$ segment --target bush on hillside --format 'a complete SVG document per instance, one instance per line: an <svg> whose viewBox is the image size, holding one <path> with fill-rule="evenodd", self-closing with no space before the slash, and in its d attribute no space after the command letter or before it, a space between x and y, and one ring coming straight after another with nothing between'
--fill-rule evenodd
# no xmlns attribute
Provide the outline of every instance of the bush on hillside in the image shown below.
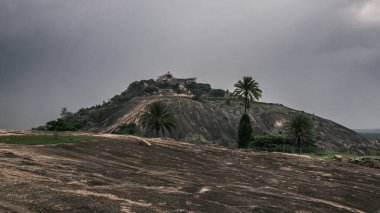
<svg viewBox="0 0 380 213"><path fill-rule="evenodd" d="M158 91L158 88L154 86L150 85L149 85L145 87L144 92L146 93L153 94L153 93Z"/></svg>
<svg viewBox="0 0 380 213"><path fill-rule="evenodd" d="M46 127L47 130L50 131L75 131L77 130L72 123L68 122L65 120L61 118L57 118L59 119L47 122Z"/></svg>
<svg viewBox="0 0 380 213"><path fill-rule="evenodd" d="M209 94L211 97L224 97L225 93L225 91L221 89L212 89Z"/></svg>
<svg viewBox="0 0 380 213"><path fill-rule="evenodd" d="M281 136L276 136L267 135L263 136L258 136L252 137L251 141L250 142L249 147L254 149L270 151L289 152L296 152L297 148L297 145L292 142L289 138ZM312 151L316 147L315 143L305 143L303 147L302 148L304 152L308 152Z"/></svg>
<svg viewBox="0 0 380 213"><path fill-rule="evenodd" d="M143 96L144 94L144 90L146 86L146 82L144 81L136 81L134 82L133 82L128 86L127 91L128 95L132 97L139 96Z"/></svg>
<svg viewBox="0 0 380 213"><path fill-rule="evenodd" d="M286 137L265 135L265 136L254 136L250 142L249 147L251 148L263 150L272 151L278 151L293 152L294 148L294 147L291 143Z"/></svg>
<svg viewBox="0 0 380 213"><path fill-rule="evenodd" d="M197 93L203 94L207 94L211 91L211 87L210 84L206 84L193 82L188 84L187 83L186 88L190 90L190 92L194 94L195 96L196 94Z"/></svg>
<svg viewBox="0 0 380 213"><path fill-rule="evenodd" d="M159 88L172 89L178 93L184 93L180 88L179 84L175 83L159 83L152 79L148 80L144 80L132 82L125 91L118 95L114 96L107 101L103 101L103 103L98 105L87 108L82 108L75 113L68 112L67 109L61 112L61 116L65 121L68 125L69 128L63 128L66 129L71 129L72 125L76 130L87 130L92 128L102 122L107 118L113 113L121 108L124 104L132 99L131 98L144 96L148 94L154 94ZM193 99L201 101L203 96L207 95L211 90L211 86L208 84L197 83L193 82L184 86L189 86L189 90L195 95ZM52 121L49 125L50 129L55 128L56 124ZM47 130L46 123L45 127L38 128L42 130ZM58 127L58 129L62 129L62 127Z"/></svg>
<svg viewBox="0 0 380 213"><path fill-rule="evenodd" d="M163 82L159 83L156 83L156 86L161 89L173 89L174 86L175 88L175 84L174 84L167 82Z"/></svg>
<svg viewBox="0 0 380 213"><path fill-rule="evenodd" d="M248 147L252 137L252 132L253 132L250 119L248 115L249 114L243 114L240 120L238 130L238 145L240 148L244 148Z"/></svg>
<svg viewBox="0 0 380 213"><path fill-rule="evenodd" d="M285 129L288 136L299 148L300 153L302 147L310 147L314 146L315 148L315 134L314 130L315 126L314 122L310 116L303 112L296 112L293 116L289 123L287 124Z"/></svg>
<svg viewBox="0 0 380 213"><path fill-rule="evenodd" d="M127 123L129 124L124 124L120 126L117 130L112 132L114 134L122 134L135 135L137 132L137 125L134 123Z"/></svg>
<svg viewBox="0 0 380 213"><path fill-rule="evenodd" d="M272 148L278 145L292 145L290 141L285 137L281 136L275 136L267 135L263 136L254 136L250 142L250 147L263 148Z"/></svg>

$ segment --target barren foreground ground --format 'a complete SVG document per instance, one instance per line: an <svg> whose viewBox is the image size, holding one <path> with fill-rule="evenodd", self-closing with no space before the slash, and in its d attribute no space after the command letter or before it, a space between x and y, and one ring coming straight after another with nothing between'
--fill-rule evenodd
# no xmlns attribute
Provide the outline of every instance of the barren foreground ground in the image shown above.
<svg viewBox="0 0 380 213"><path fill-rule="evenodd" d="M146 139L152 143L151 147L138 145L138 138L130 137L120 138L105 138L100 141L66 144L33 146L0 144L0 212L173 212L177 211L214 212L380 212L380 170L349 164L344 164L277 153L259 153L201 145L193 145L170 140Z"/></svg>

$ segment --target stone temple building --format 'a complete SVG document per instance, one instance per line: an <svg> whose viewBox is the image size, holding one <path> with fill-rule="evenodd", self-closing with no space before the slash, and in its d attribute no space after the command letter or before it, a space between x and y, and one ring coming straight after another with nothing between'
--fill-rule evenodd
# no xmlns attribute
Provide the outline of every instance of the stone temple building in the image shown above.
<svg viewBox="0 0 380 213"><path fill-rule="evenodd" d="M191 82L196 82L196 78L183 78L185 79L179 78L174 78L174 77L169 70L166 74L162 75L157 78L156 82L161 83L165 83L178 84L178 85L180 92L181 93L178 93L172 89L159 89L158 91L158 95L161 96L193 96L191 92L186 88L186 84L193 83Z"/></svg>

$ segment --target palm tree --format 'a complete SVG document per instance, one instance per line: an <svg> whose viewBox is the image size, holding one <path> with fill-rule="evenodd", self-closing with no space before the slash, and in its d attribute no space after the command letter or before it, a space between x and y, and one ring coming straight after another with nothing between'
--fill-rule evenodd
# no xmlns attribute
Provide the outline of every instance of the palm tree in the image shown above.
<svg viewBox="0 0 380 213"><path fill-rule="evenodd" d="M169 112L166 105L161 102L155 102L153 103L148 105L147 107L147 111L142 114L140 118L140 123L143 128L148 130L149 131L155 131L157 138L161 129L162 132L163 137L165 134L165 130L171 132L172 129L175 128L175 118L173 114Z"/></svg>
<svg viewBox="0 0 380 213"><path fill-rule="evenodd" d="M236 97L245 99L244 100L245 108L245 114L250 105L250 101L256 101L260 98L262 97L262 91L259 87L259 84L253 78L249 76L245 76L244 78L243 76L243 81L239 80L234 86L236 88L233 93Z"/></svg>
<svg viewBox="0 0 380 213"><path fill-rule="evenodd" d="M301 146L306 142L312 142L313 138L314 124L311 118L304 113L302 112L296 112L286 127L287 133L287 135L291 138L295 139L295 143L297 144L299 148L299 152L301 152Z"/></svg>
<svg viewBox="0 0 380 213"><path fill-rule="evenodd" d="M250 119L248 114L243 114L240 120L238 130L238 140L237 140L239 148L247 148L252 138L252 132L253 132Z"/></svg>

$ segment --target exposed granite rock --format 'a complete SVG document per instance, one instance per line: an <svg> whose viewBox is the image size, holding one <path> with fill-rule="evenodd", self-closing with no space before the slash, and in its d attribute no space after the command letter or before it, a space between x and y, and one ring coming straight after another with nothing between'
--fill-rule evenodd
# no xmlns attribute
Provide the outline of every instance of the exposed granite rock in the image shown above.
<svg viewBox="0 0 380 213"><path fill-rule="evenodd" d="M162 98L149 96L144 98L135 98L125 104L113 113L104 121L91 130L95 132L110 132L123 123L138 122L139 117L147 105L156 101L162 101L168 104L169 109L174 113L177 121L175 130L168 136L172 138L185 140L197 143L214 143L228 145L233 145L236 141L237 130L238 122L243 111L243 104L237 100L231 99L228 103L226 98L219 98L200 101L196 101L188 98ZM348 150L351 146L359 147L371 145L369 141L352 130L326 119L324 119L313 114L309 114L315 123L317 143L319 147L329 150L335 150L339 149ZM296 110L284 106L280 104L258 103L253 103L248 112L252 120L252 124L255 135L262 135L267 134L276 135L280 135L284 134L284 127Z"/></svg>

